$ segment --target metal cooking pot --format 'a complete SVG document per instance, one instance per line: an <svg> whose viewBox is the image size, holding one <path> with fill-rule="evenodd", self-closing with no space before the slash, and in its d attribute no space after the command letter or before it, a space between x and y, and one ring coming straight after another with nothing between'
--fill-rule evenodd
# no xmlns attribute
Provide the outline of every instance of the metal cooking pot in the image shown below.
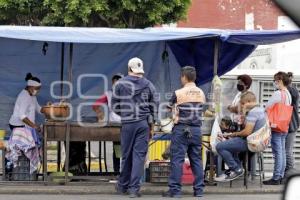
<svg viewBox="0 0 300 200"><path fill-rule="evenodd" d="M169 118L165 118L167 119L162 119L161 122L161 131L167 133L171 133L174 125L174 123L173 119Z"/></svg>

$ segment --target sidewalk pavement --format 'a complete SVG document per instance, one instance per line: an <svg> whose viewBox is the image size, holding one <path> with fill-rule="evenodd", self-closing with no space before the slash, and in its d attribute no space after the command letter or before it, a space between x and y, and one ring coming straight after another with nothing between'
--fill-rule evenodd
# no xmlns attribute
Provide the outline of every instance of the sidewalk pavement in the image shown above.
<svg viewBox="0 0 300 200"><path fill-rule="evenodd" d="M67 194L78 194L82 195L93 194L107 194L105 195L115 194L114 183L104 182L72 182L67 185L55 185L51 183L45 186L43 182L29 183L4 182L0 182L0 194ZM249 181L249 185L247 190L243 185L243 180L237 180L233 182L232 189L229 183L221 183L216 186L205 186L205 194L278 194L282 193L283 189L283 185L275 186L264 186L261 188L258 180L253 181ZM156 184L144 183L142 186L141 193L145 195L160 195L164 191L168 190L167 184ZM184 194L190 195L194 193L193 192L192 185L184 185L182 189Z"/></svg>

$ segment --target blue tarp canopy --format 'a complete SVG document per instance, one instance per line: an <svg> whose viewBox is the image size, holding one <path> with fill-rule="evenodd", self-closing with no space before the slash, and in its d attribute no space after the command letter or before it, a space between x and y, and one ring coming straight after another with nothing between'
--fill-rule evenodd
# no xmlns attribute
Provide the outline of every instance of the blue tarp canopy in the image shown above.
<svg viewBox="0 0 300 200"><path fill-rule="evenodd" d="M51 95L51 83L62 79L67 80L71 73L73 86L70 91L69 87L64 86L64 93L71 93L72 102L78 116L87 115L92 112L87 104L81 113L81 111L77 112L78 105L83 102L88 104L94 101L93 97L86 98L87 95L97 97L105 90L101 77L90 77L96 74L105 74L110 79L114 73L127 73L127 63L130 58L136 56L144 60L146 77L153 81L161 95L161 99L166 99L165 93L172 91L180 86L179 79L180 67L187 65L195 66L198 73L197 80L198 86L211 81L214 74L214 62L218 68L218 75L222 75L232 69L248 56L258 45L279 43L300 38L300 31L237 31L188 28L163 28L129 29L93 28L47 27L0 26L0 128L5 127L12 112L13 105L17 95L25 85L24 78L27 72L31 72L42 80L43 86L39 99L41 104L51 101L59 101ZM56 95L60 94L60 86L56 84L53 91ZM216 52L214 47L218 47ZM72 62L72 68L69 67Z"/></svg>

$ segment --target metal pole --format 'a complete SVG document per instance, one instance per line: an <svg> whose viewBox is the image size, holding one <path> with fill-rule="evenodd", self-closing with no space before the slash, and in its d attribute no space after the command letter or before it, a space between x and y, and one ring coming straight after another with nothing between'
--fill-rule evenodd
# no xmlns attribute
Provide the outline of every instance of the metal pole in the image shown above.
<svg viewBox="0 0 300 200"><path fill-rule="evenodd" d="M64 52L65 47L65 43L62 43L61 48L61 74L60 79L61 83L60 88L61 96L61 100L64 100L62 99L63 93L63 86L64 84L62 83L64 79L64 60L65 50ZM60 171L61 159L61 143L59 140L57 143L57 169L58 173Z"/></svg>
<svg viewBox="0 0 300 200"><path fill-rule="evenodd" d="M69 155L70 147L70 128L70 122L67 121L66 123L67 127L66 132L66 151L65 168L65 183L67 183L68 177L69 168L69 164L70 154ZM72 85L72 74L73 56L73 43L70 43L69 50L69 58L68 75L68 80ZM69 104L71 101L71 99L68 99Z"/></svg>
<svg viewBox="0 0 300 200"><path fill-rule="evenodd" d="M73 73L72 75L73 60L73 43L70 43L69 52L69 63L68 78L69 82L72 83Z"/></svg>
<svg viewBox="0 0 300 200"><path fill-rule="evenodd" d="M60 78L61 82L60 88L61 92L61 96L63 96L63 85L62 81L64 80L64 60L65 50L64 52L65 47L65 43L62 43L61 50L61 74Z"/></svg>
<svg viewBox="0 0 300 200"><path fill-rule="evenodd" d="M213 70L214 76L218 74L219 57L219 50L220 46L219 39L217 38L215 38L214 43L214 72Z"/></svg>

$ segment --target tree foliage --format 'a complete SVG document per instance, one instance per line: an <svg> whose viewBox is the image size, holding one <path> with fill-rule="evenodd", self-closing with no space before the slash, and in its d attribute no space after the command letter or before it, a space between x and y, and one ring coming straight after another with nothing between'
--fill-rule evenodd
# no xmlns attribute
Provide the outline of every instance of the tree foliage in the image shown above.
<svg viewBox="0 0 300 200"><path fill-rule="evenodd" d="M140 28L152 26L159 24L171 23L185 18L191 0L0 0L0 22L3 24L30 25L64 26L88 26L93 27L97 26L106 27L135 28Z"/></svg>

